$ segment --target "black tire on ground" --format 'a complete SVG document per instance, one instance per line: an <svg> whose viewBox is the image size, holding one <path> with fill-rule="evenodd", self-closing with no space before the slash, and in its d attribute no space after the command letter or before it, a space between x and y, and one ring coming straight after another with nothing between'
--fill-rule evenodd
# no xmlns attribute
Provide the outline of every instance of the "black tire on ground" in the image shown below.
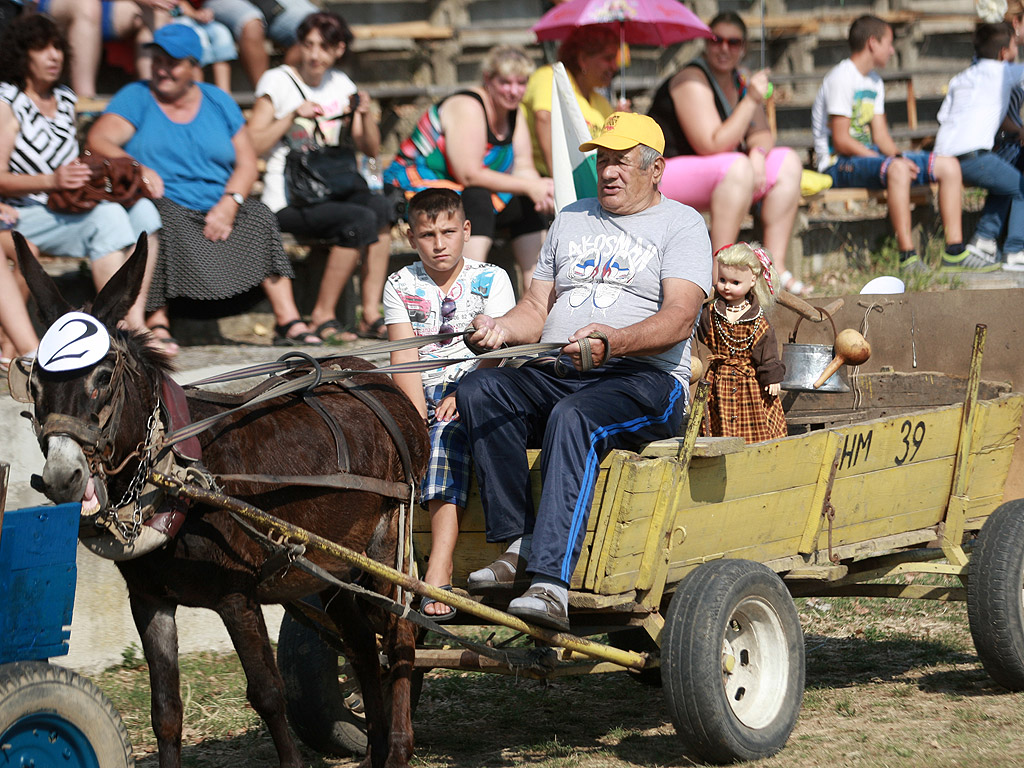
<svg viewBox="0 0 1024 768"><path fill-rule="evenodd" d="M333 756L365 755L367 746L366 725L359 685L346 659L321 639L316 631L296 621L286 612L280 628L277 655L278 665L285 683L287 715L290 724L302 742L316 751ZM416 706L422 686L423 671L414 671L412 679L412 711ZM384 692L386 705L390 707L390 679L384 675Z"/></svg>
<svg viewBox="0 0 1024 768"><path fill-rule="evenodd" d="M658 653L658 646L646 631L639 627L630 627L625 629L609 633L609 644L615 648L642 653ZM637 672L630 672L630 678L643 685L660 688L662 684L660 668L653 668Z"/></svg>
<svg viewBox="0 0 1024 768"><path fill-rule="evenodd" d="M803 696L805 673L803 636L795 604L779 576L761 564L742 560L719 560L699 566L681 582L671 601L662 638L662 682L668 708L676 730L686 743L705 760L718 763L753 760L771 755L783 748L797 721Z"/></svg>
<svg viewBox="0 0 1024 768"><path fill-rule="evenodd" d="M48 765L65 765L86 768L132 768L135 764L132 747L126 729L118 712L95 684L68 669L36 661L0 664L0 742L3 746L3 762L12 765L32 765L42 757Z"/></svg>
<svg viewBox="0 0 1024 768"><path fill-rule="evenodd" d="M971 556L967 592L968 617L974 644L986 672L1000 685L1012 691L1024 691L1024 498L1001 504L983 525Z"/></svg>

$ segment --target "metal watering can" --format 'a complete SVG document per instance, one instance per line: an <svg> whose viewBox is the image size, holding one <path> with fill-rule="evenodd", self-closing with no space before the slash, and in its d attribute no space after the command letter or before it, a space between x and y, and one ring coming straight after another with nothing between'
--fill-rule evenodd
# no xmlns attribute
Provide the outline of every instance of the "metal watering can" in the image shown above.
<svg viewBox="0 0 1024 768"><path fill-rule="evenodd" d="M796 344L796 335L803 319L802 315L797 321L789 338L789 342L782 345L782 357L786 370L785 378L780 385L781 390L797 391L842 393L850 391L844 366L828 378L824 384L816 389L813 385L833 359L834 346L822 344ZM822 308L816 308L828 318L833 330L833 337L837 336L836 327L832 315Z"/></svg>

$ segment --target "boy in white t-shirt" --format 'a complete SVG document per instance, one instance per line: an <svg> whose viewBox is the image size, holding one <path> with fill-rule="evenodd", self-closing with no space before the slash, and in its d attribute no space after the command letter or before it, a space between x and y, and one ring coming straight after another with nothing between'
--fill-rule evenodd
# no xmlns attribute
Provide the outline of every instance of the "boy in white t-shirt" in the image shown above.
<svg viewBox="0 0 1024 768"><path fill-rule="evenodd" d="M876 70L884 67L894 53L892 27L875 16L865 15L854 21L849 32L850 57L838 64L826 75L812 108L812 125L818 171L832 176L835 187L861 187L886 190L891 223L895 232L900 253L900 269L905 272L927 272L928 268L917 255L912 235L910 186L939 181L939 205L946 241L946 255L966 269L974 266L962 242L961 203L962 185L959 166L955 158L927 152L900 152L890 134L884 108L884 85Z"/></svg>
<svg viewBox="0 0 1024 768"><path fill-rule="evenodd" d="M421 260L389 276L383 295L385 320L390 340L464 331L478 314L503 316L515 303L511 282L503 268L463 258L462 251L471 234L471 224L466 218L460 196L452 190L431 188L417 193L408 206L409 240ZM471 361L418 373L394 374L394 380L427 421L431 445L431 460L421 488L420 500L431 514L432 545L424 582L450 591L454 550L458 534L460 516L466 505L471 476L471 464L467 434L456 409L455 391L461 376L479 365L495 365L496 361ZM414 349L391 352L391 364L436 358L442 366L445 360L472 357L460 336ZM422 598L419 611L438 622L454 617L455 610L430 598Z"/></svg>
<svg viewBox="0 0 1024 768"><path fill-rule="evenodd" d="M1007 114L1013 89L1024 82L1024 65L1010 64L1018 57L1014 29L1008 22L979 24L974 33L975 62L952 78L945 98L938 113L940 126L936 139L936 152L956 157L960 163L965 184L987 189L989 193L973 237L967 248L976 259L984 260L990 269L997 269L1000 265L996 259L997 241L1004 224L1009 223L1004 244L1005 269L1016 270L1024 269L1024 178L1019 170L992 150L997 132Z"/></svg>

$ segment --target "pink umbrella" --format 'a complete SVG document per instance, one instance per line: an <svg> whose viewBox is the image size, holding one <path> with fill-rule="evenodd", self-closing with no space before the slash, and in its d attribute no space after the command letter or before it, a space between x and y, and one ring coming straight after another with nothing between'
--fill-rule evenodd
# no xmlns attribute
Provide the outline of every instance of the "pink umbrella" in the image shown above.
<svg viewBox="0 0 1024 768"><path fill-rule="evenodd" d="M560 40L566 38L574 28L593 25L607 25L617 29L627 43L662 47L698 37L711 38L711 30L689 9L677 0L570 0L549 10L532 28L539 40Z"/></svg>

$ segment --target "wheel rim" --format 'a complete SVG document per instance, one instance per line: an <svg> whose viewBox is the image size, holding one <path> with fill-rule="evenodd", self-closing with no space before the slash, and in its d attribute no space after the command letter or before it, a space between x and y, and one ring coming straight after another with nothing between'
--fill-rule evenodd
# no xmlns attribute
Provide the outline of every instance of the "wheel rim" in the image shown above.
<svg viewBox="0 0 1024 768"><path fill-rule="evenodd" d="M722 657L723 682L727 700L734 715L745 726L756 729L767 726L778 714L784 702L789 674L788 644L781 620L771 603L756 597L748 597L738 604L729 619L723 640Z"/></svg>
<svg viewBox="0 0 1024 768"><path fill-rule="evenodd" d="M72 765L82 768L100 768L96 754L85 735L75 726L64 718L52 713L32 713L21 718L0 735L0 748L7 764L30 766L37 768L54 768Z"/></svg>
<svg viewBox="0 0 1024 768"><path fill-rule="evenodd" d="M344 661L339 668L338 679L344 707L355 719L365 720L365 714L361 690L350 663Z"/></svg>

